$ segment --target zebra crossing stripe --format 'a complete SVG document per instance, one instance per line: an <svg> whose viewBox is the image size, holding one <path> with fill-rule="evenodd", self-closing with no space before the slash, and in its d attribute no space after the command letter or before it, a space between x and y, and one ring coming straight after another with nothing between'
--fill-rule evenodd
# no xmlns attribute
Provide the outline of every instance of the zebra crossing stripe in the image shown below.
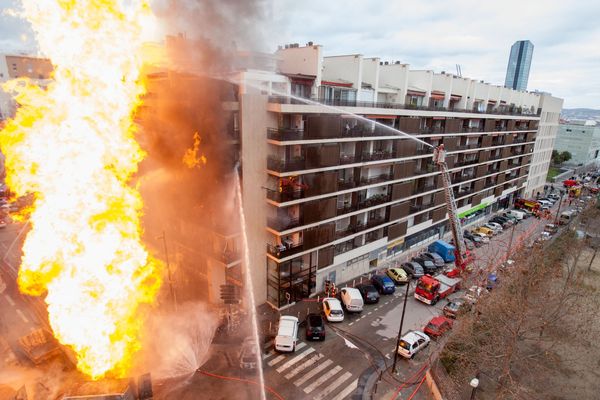
<svg viewBox="0 0 600 400"><path fill-rule="evenodd" d="M323 354L319 354L314 357L311 358L302 364L298 366L293 369L288 373L284 377L289 380L290 379L306 368L314 364L319 360L325 357L324 356Z"/></svg>
<svg viewBox="0 0 600 400"><path fill-rule="evenodd" d="M303 359L307 356L315 351L314 348L310 347L307 350L288 361L276 370L279 374L280 373Z"/></svg>
<svg viewBox="0 0 600 400"><path fill-rule="evenodd" d="M355 391L358 385L358 378L351 383L341 392L333 398L329 400L343 400L353 392Z"/></svg>
<svg viewBox="0 0 600 400"><path fill-rule="evenodd" d="M270 353L264 354L262 355L262 359L264 360L276 354L276 351L273 349L268 352Z"/></svg>
<svg viewBox="0 0 600 400"><path fill-rule="evenodd" d="M326 373L322 375L316 380L314 381L308 386L303 389L305 393L309 394L310 393L316 388L324 383L339 372L342 368L342 367L338 365Z"/></svg>
<svg viewBox="0 0 600 400"><path fill-rule="evenodd" d="M345 372L344 374L339 377L322 391L313 398L316 400L322 400L331 393L338 387L351 377L353 375L349 372Z"/></svg>
<svg viewBox="0 0 600 400"><path fill-rule="evenodd" d="M286 356L282 354L270 361L268 363L269 366L272 366L284 360Z"/></svg>
<svg viewBox="0 0 600 400"><path fill-rule="evenodd" d="M314 376L334 362L330 359L326 359L322 364L317 366L317 367L310 371L302 377L295 381L294 384L295 386L299 386L301 385Z"/></svg>

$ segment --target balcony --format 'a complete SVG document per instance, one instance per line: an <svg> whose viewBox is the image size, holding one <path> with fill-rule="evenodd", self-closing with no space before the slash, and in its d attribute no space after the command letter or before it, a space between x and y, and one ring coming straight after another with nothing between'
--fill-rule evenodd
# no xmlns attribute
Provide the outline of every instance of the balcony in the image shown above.
<svg viewBox="0 0 600 400"><path fill-rule="evenodd" d="M288 218L277 217L275 218L269 218L267 221L267 226L270 228L280 232L300 226L302 223L301 219L297 218L292 218L294 219Z"/></svg>
<svg viewBox="0 0 600 400"><path fill-rule="evenodd" d="M281 172L288 172L292 171L301 170L305 168L305 159L302 157L295 158L291 160L285 160L273 157L269 157L267 161L267 168L272 171Z"/></svg>
<svg viewBox="0 0 600 400"><path fill-rule="evenodd" d="M419 133L422 134L431 134L444 133L445 131L444 127L442 126L437 126L433 127L425 126L427 127L420 128Z"/></svg>
<svg viewBox="0 0 600 400"><path fill-rule="evenodd" d="M381 194L376 194L378 195L374 195L363 201L359 202L358 207L358 209L368 208L371 207L391 201L391 195Z"/></svg>
<svg viewBox="0 0 600 400"><path fill-rule="evenodd" d="M470 165L478 163L478 159L476 158L472 158L474 159L468 159L459 161L454 164L455 167L458 167Z"/></svg>
<svg viewBox="0 0 600 400"><path fill-rule="evenodd" d="M372 161L376 161L381 160L390 159L394 158L394 156L391 152L387 151L375 151L371 153L365 153L361 155L361 161L365 162Z"/></svg>
<svg viewBox="0 0 600 400"><path fill-rule="evenodd" d="M280 141L286 141L303 140L304 135L304 131L302 129L284 128L267 128L267 135L268 139Z"/></svg>
<svg viewBox="0 0 600 400"><path fill-rule="evenodd" d="M360 161L360 157L357 157L354 155L341 154L340 157L340 165L343 165L355 163Z"/></svg>
<svg viewBox="0 0 600 400"><path fill-rule="evenodd" d="M506 142L503 137L503 139L501 140L492 140L491 145L492 146L502 146L506 144Z"/></svg>
<svg viewBox="0 0 600 400"><path fill-rule="evenodd" d="M341 190L345 190L354 188L357 186L355 181L351 179L346 180L340 179L342 180L338 180L338 189Z"/></svg>
<svg viewBox="0 0 600 400"><path fill-rule="evenodd" d="M369 177L370 178L361 178L360 182L361 186L367 185L384 182L393 179L393 175L391 174L381 174L381 175Z"/></svg>
<svg viewBox="0 0 600 400"><path fill-rule="evenodd" d="M375 231L367 233L365 236L365 244L367 244L378 240L383 238L384 234L384 229L380 229Z"/></svg>
<svg viewBox="0 0 600 400"><path fill-rule="evenodd" d="M413 213L418 212L420 211L428 208L433 207L434 204L431 200L430 202L424 203L414 203L410 205L410 212Z"/></svg>
<svg viewBox="0 0 600 400"><path fill-rule="evenodd" d="M302 243L294 245L293 244L287 245L275 245L267 244L267 250L268 254L280 259L285 258L292 255L297 254L304 251L304 247Z"/></svg>
<svg viewBox="0 0 600 400"><path fill-rule="evenodd" d="M437 107L423 106L416 106L408 104L403 104L383 102L371 102L352 100L331 99L319 98L313 98L307 101L303 101L285 96L269 96L269 103L282 104L307 104L318 103L328 105L343 107L361 107L376 108L399 109L414 109L432 111L447 111L461 113L491 114L496 115L511 115L540 116L540 111L536 114L517 108L513 109L501 110L497 109L481 111L477 109L465 109Z"/></svg>
<svg viewBox="0 0 600 400"><path fill-rule="evenodd" d="M340 239L345 237L379 225L385 222L385 217L376 217L368 220L367 223L357 222L358 223L348 225L345 229L341 230L335 232L336 239Z"/></svg>
<svg viewBox="0 0 600 400"><path fill-rule="evenodd" d="M414 174L417 175L425 174L430 173L436 172L437 170L436 166L432 163L427 163L424 165L422 165L414 170Z"/></svg>
<svg viewBox="0 0 600 400"><path fill-rule="evenodd" d="M497 154L490 154L489 160L496 160L502 158L502 152L498 152Z"/></svg>
<svg viewBox="0 0 600 400"><path fill-rule="evenodd" d="M281 192L274 190L267 189L267 198L270 200L275 201L280 203L290 201L301 199L305 197L305 193L304 190L298 190L290 192Z"/></svg>

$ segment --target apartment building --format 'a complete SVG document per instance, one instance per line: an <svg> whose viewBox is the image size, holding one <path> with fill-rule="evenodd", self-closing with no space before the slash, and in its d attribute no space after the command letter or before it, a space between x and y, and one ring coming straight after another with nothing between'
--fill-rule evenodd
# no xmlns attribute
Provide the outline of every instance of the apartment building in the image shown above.
<svg viewBox="0 0 600 400"><path fill-rule="evenodd" d="M305 46L289 45L275 52L280 66L275 73L248 70L240 73L239 116L244 202L247 211L246 224L253 281L258 303L267 302L277 308L322 291L326 279L338 284L375 269L383 262L449 231L439 171L431 160L432 146L444 145L460 218L466 223L474 214L485 213L506 206L538 183L528 183L536 146L544 150L548 144L538 145L538 133L543 114L550 121L563 102L546 94L518 91L446 73L410 69L408 64L364 57L360 54L323 57L322 47L311 43ZM546 177L545 155L537 163Z"/></svg>
<svg viewBox="0 0 600 400"><path fill-rule="evenodd" d="M53 69L50 60L28 56L0 54L0 84L12 79L26 78L41 86L45 86L49 82ZM16 106L12 94L6 92L0 87L0 121L13 115Z"/></svg>

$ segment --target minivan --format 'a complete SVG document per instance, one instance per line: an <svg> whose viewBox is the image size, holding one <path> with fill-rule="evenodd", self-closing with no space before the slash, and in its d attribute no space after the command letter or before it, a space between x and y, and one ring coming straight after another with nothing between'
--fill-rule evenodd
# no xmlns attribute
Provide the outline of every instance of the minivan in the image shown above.
<svg viewBox="0 0 600 400"><path fill-rule="evenodd" d="M561 214L559 218L559 224L564 225L568 224L570 222L573 217L573 213L569 211L568 211L561 213Z"/></svg>
<svg viewBox="0 0 600 400"><path fill-rule="evenodd" d="M296 344L298 340L298 318L293 316L284 315L280 317L278 331L277 335L274 342L275 344L275 350L281 352L295 352Z"/></svg>
<svg viewBox="0 0 600 400"><path fill-rule="evenodd" d="M359 290L355 288L350 287L346 287L341 289L341 294L340 294L342 302L347 311L352 312L360 312L363 310L364 302Z"/></svg>
<svg viewBox="0 0 600 400"><path fill-rule="evenodd" d="M521 211L514 210L510 210L506 213L509 215L511 215L517 218L518 221L523 220L525 216L523 212Z"/></svg>

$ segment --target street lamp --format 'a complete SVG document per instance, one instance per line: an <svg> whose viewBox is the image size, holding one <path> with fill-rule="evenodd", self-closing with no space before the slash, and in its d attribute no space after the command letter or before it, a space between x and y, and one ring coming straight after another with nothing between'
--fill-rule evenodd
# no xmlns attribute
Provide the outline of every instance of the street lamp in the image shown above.
<svg viewBox="0 0 600 400"><path fill-rule="evenodd" d="M475 398L475 394L480 382L479 383L479 379L476 377L470 381L470 385L472 388L472 390L470 400L474 400ZM478 373L477 376L479 375Z"/></svg>
<svg viewBox="0 0 600 400"><path fill-rule="evenodd" d="M402 332L403 325L405 314L407 303L407 299L409 294L410 278L409 278L407 283L406 286L406 291L403 306L402 314L398 333L397 341L394 354L394 361L392 370L392 374L396 372L396 367L398 355L398 348L400 343Z"/></svg>

